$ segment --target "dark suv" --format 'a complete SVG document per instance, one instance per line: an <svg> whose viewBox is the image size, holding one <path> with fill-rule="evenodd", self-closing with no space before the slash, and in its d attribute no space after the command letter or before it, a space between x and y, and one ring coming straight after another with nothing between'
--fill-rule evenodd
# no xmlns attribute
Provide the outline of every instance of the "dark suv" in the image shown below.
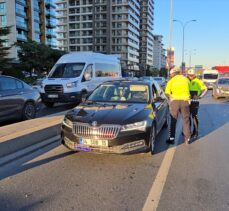
<svg viewBox="0 0 229 211"><path fill-rule="evenodd" d="M23 119L23 120L35 118L37 110L38 110L40 102L41 101L39 92L24 82L18 79L8 76L6 76L0 75L0 122L3 121L11 119Z"/></svg>

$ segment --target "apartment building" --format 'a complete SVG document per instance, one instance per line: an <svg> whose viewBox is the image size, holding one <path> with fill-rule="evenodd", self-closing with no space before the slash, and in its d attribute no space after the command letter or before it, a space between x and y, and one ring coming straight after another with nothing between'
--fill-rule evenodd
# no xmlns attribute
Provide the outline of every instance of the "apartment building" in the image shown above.
<svg viewBox="0 0 229 211"><path fill-rule="evenodd" d="M14 44L16 42L25 42L29 39L33 40L39 43L43 43L53 48L57 48L56 38L56 34L55 29L56 25L55 8L56 10L55 0L0 0L0 27L11 26L11 32L8 38L9 40L8 45ZM10 49L10 57L17 59L17 49L15 46Z"/></svg>
<svg viewBox="0 0 229 211"><path fill-rule="evenodd" d="M154 51L153 56L154 54L153 59L153 67L154 67L158 69L165 68L166 66L166 55L165 57L166 52L164 48L163 48L164 46L162 41L163 37L164 36L158 35L154 35Z"/></svg>
<svg viewBox="0 0 229 211"><path fill-rule="evenodd" d="M140 34L140 62L140 66L141 66L145 69L150 66L153 66L153 51L154 39L153 35L154 19L154 1L152 0L144 0L146 1L141 1L141 15Z"/></svg>
<svg viewBox="0 0 229 211"><path fill-rule="evenodd" d="M147 62L147 64L152 65L152 48L153 44L152 40L153 20L153 0L145 1L146 3L141 3L143 1L137 0L56 0L57 8L57 17L58 21L57 26L58 41L60 49L70 51L92 51L111 54L121 54L122 67L125 69L138 69L140 62L140 53L145 52L147 59L142 57L141 63ZM145 30L142 46L146 46L146 50L142 51L140 49L140 36L141 27ZM141 16L145 18L141 24ZM141 12L142 8L148 11Z"/></svg>

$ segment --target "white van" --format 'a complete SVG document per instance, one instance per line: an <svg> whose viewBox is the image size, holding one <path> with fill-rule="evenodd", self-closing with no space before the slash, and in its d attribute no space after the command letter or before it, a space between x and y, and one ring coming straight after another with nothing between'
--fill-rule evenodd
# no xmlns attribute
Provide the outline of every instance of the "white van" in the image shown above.
<svg viewBox="0 0 229 211"><path fill-rule="evenodd" d="M120 55L107 55L99 53L87 52L75 52L73 53L65 54L59 59L50 72L46 79L43 80L40 88L39 89L42 99L43 103L48 107L52 107L56 102L81 102L85 98L87 94L91 92L100 84L106 81L121 78L121 72Z"/></svg>
<svg viewBox="0 0 229 211"><path fill-rule="evenodd" d="M204 83L205 83L208 88L208 89L212 89L213 88L213 84L217 81L218 77L219 74L217 70L204 70L203 73L202 79Z"/></svg>

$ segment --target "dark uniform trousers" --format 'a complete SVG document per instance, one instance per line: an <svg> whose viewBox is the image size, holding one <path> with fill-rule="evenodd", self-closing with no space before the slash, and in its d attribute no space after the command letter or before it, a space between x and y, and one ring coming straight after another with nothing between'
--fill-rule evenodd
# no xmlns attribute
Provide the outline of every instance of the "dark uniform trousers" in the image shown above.
<svg viewBox="0 0 229 211"><path fill-rule="evenodd" d="M170 105L170 112L171 118L170 129L169 133L170 131L169 137L171 138L175 138L176 127L177 117L178 119L178 114L181 113L183 121L183 132L185 139L186 140L190 139L190 123L189 119L190 115L190 106L189 101L179 100L173 100Z"/></svg>
<svg viewBox="0 0 229 211"><path fill-rule="evenodd" d="M199 124L198 117L199 101L197 100L191 100L190 108L190 112L193 119L193 134L198 134L198 126ZM190 123L191 125L191 120Z"/></svg>

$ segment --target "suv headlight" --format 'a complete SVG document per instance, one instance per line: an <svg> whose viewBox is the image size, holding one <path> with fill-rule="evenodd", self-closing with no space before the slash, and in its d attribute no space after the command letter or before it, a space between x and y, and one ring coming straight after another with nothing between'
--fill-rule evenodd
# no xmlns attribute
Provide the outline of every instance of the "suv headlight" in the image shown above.
<svg viewBox="0 0 229 211"><path fill-rule="evenodd" d="M65 117L63 121L63 124L68 127L71 128L73 127L73 122L72 121Z"/></svg>
<svg viewBox="0 0 229 211"><path fill-rule="evenodd" d="M138 130L144 131L146 130L147 122L148 121L140 121L142 122L138 122L130 124L129 124L122 126L121 131L125 131Z"/></svg>
<svg viewBox="0 0 229 211"><path fill-rule="evenodd" d="M77 81L73 82L71 82L66 84L66 87L69 88L77 87Z"/></svg>

